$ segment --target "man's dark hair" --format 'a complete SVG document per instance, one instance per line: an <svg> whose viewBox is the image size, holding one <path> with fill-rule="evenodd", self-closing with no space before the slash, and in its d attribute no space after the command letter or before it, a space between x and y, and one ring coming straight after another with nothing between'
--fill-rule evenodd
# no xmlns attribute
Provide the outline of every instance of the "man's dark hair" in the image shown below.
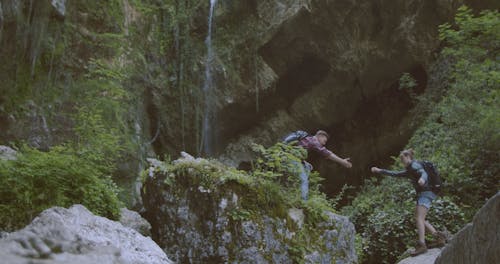
<svg viewBox="0 0 500 264"><path fill-rule="evenodd" d="M322 130L318 130L316 133L316 136L320 135L325 136L328 140L329 138L330 137L328 133Z"/></svg>

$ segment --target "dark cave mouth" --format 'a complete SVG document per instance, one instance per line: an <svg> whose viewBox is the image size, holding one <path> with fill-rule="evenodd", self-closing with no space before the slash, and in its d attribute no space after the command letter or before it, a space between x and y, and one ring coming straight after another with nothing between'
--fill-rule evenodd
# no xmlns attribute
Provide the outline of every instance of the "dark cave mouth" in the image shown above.
<svg viewBox="0 0 500 264"><path fill-rule="evenodd" d="M416 86L409 90L399 88L399 78L394 79L391 84L378 95L358 105L355 114L348 120L337 124L333 124L326 129L334 135L335 140L329 143L337 147L332 150L339 150L338 155L351 157L353 164L357 163L355 168L347 170L338 165L319 159L318 170L325 179L321 190L333 199L341 192L344 184L354 187L346 192L338 205L347 205L362 187L368 178L374 177L369 170L371 166L389 167L394 163L393 156L397 156L399 152L405 148L413 135L414 129L418 124L412 123L421 118L414 118L419 114L412 111L420 102L415 96L424 94L428 87L429 76L423 64L417 64L402 72L407 73L416 81Z"/></svg>
<svg viewBox="0 0 500 264"><path fill-rule="evenodd" d="M419 64L411 68L407 71L406 72L416 81L416 85L413 89L414 92L418 95L423 94L425 91L427 87L428 79L428 75L423 65Z"/></svg>
<svg viewBox="0 0 500 264"><path fill-rule="evenodd" d="M302 95L315 86L321 83L327 76L330 70L330 66L328 62L315 55L307 54L300 59L297 64L290 66L287 70L278 80L276 88L275 96L280 97L290 103L296 98Z"/></svg>
<svg viewBox="0 0 500 264"><path fill-rule="evenodd" d="M254 127L267 118L269 113L273 113L280 109L286 109L290 107L296 99L311 90L322 82L328 75L330 71L330 64L326 61L313 54L304 54L301 59L296 61L293 65L289 65L283 74L278 78L275 88L259 96L259 110L257 113L255 108L256 102L251 100L239 105L234 104L228 106L220 112L219 119L228 124L220 127L220 135L224 138L232 138L244 133Z"/></svg>

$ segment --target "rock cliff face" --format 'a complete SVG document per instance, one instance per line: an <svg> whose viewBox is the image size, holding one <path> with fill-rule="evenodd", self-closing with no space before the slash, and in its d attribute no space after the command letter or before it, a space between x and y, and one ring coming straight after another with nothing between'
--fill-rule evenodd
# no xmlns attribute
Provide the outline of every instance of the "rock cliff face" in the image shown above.
<svg viewBox="0 0 500 264"><path fill-rule="evenodd" d="M495 195L486 202L486 203L478 212L474 217L472 222L467 225L454 236L449 244L442 250L435 263L438 264L470 264L497 263L500 258L500 235L500 192Z"/></svg>
<svg viewBox="0 0 500 264"><path fill-rule="evenodd" d="M92 264L98 263L109 264L140 264L161 264L172 263L161 249L149 238L141 235L133 229L125 227L119 223L94 215L81 205L75 205L68 209L56 207L44 211L29 225L23 229L12 233L3 235L0 241L0 257L3 263L15 264L34 263L69 263Z"/></svg>
<svg viewBox="0 0 500 264"><path fill-rule="evenodd" d="M61 0L1 0L0 8L0 77L3 81L0 85L0 141L4 144L20 141L38 149L46 150L55 145L73 142L80 136L78 131L80 114L83 108L96 110L102 122L101 127L112 127L123 120L121 131L112 138L122 137L120 145L133 144L135 149L129 153L122 156L115 172L115 180L128 191L123 192L123 200L127 199L130 205L140 203L133 196L136 186L136 178L149 147L145 144L147 120L142 102L142 88L134 85L126 87L121 77L133 79L134 72L129 68L135 55L140 53L132 46L143 45L132 39L130 27L136 26L137 14L127 1L93 1L80 2ZM113 76L88 76L97 68L104 71L104 75L113 72L118 74ZM105 111L94 104L97 98L112 101L105 103ZM83 94L92 90L96 92L88 103ZM134 100L124 100L130 93L135 93ZM111 90L117 91L125 97L113 96ZM117 115L107 120L102 116L111 116L113 111ZM93 123L85 121L86 125Z"/></svg>
<svg viewBox="0 0 500 264"><path fill-rule="evenodd" d="M40 85L35 79L35 64L43 55L44 38L58 34L50 25L60 24L66 13L65 0L39 1L33 2L29 8L24 0L13 0L11 1L0 1L0 45L2 49L0 57L4 62L1 67L0 75L4 81L0 86L1 93L0 98L0 125L2 129L0 136L0 141L7 141L21 139L35 147L44 149L62 140L61 136L68 131L63 128L69 121L58 115L56 123L60 121L60 126L51 127L51 121L44 108L45 106L38 105L34 102L39 100L35 94L23 102L15 102L23 105L23 114L11 112L12 108L8 106L15 96L5 91L17 87L19 95L23 93L21 82L34 86ZM16 67L26 62L30 76L23 76L24 81L16 80L22 76L15 76L21 69ZM23 53L22 58L18 55Z"/></svg>
<svg viewBox="0 0 500 264"><path fill-rule="evenodd" d="M434 52L438 47L437 26L451 18L457 7L464 1L327 1L318 0L314 1L286 1L282 4L275 1L256 1L255 11L242 14L242 21L252 21L252 17L262 17L267 27L258 24L250 30L243 30L229 36L235 43L233 50L244 55L229 58L222 51L219 56L220 69L241 69L232 73L241 81L237 84L218 71L218 88L224 96L219 96L218 124L221 147L225 147L221 158L234 165L251 158L247 146L251 142L269 145L279 140L291 130L304 129L312 133L317 129L327 130L333 137L327 146L343 156L350 156L358 168L346 172L337 166L329 164L315 164L328 179L350 179L349 184L358 184L362 181L358 177L370 162L378 161L397 152L404 145L411 134L414 123L409 111L414 105L407 91L398 89L398 79L406 71L417 81L416 93L423 93L428 86L429 78L428 74ZM225 10L221 7L222 11L215 23L232 14L232 10ZM253 61L259 71L252 71L245 66ZM226 38L224 29L220 29L214 38ZM326 181L327 190L342 184ZM249 73L255 74L255 80L243 77ZM249 54L249 42L257 52ZM245 24L241 22L236 27L246 29Z"/></svg>
<svg viewBox="0 0 500 264"><path fill-rule="evenodd" d="M302 129L312 132L317 129L327 130L333 137L328 146L343 156L350 156L358 167L346 173L334 165L316 164L328 179L349 179L351 185L360 183L359 176L369 162L379 161L400 149L411 134L413 117L407 113L414 105L407 91L398 89L398 79L404 71L410 73L417 82L416 93L427 91L432 78L428 74L434 51L438 48L437 25L449 20L459 5L465 2L476 8L495 7L494 1L468 1L380 0L372 1L342 0L283 0L221 1L216 4L213 28L214 59L210 62L215 88L211 101L216 117L210 129L216 137L215 155L234 165L251 158L247 147L251 141L269 146L291 130ZM27 1L0 1L0 58L8 63L1 65L0 77L6 81L0 84L0 142L24 140L34 147L45 149L74 138L74 115L81 103L78 91L85 90L85 76L95 65L96 60L123 78L119 84L134 100L124 103L123 110L129 112L118 123L127 125L128 141L141 145L140 157L130 156L117 173L125 182L134 182L134 177L125 173L129 169L137 172L143 164L132 164L132 160L142 160L151 143L158 154L172 154L184 149L193 153L200 152L204 98L203 90L206 49L205 42L210 1L117 1L113 2ZM331 189L342 184L326 181L326 189Z"/></svg>
<svg viewBox="0 0 500 264"><path fill-rule="evenodd" d="M312 216L300 209L284 208L279 204L275 205L273 211L255 207L256 202L263 193L257 193L246 185L234 180L223 180L225 172L218 172L220 179L212 183L203 176L212 171L217 171L205 160L181 160L182 174L177 171L158 171L149 175L143 190L143 199L146 210L146 217L152 225L153 237L172 259L180 263L356 263L357 259L354 249L354 238L355 232L353 224L345 217L326 212L326 219L317 225L309 234L303 222Z"/></svg>
<svg viewBox="0 0 500 264"><path fill-rule="evenodd" d="M219 120L221 143L224 148L223 158L234 165L243 160L251 159L247 145L253 141L267 146L279 140L290 131L303 129L313 133L318 129L326 130L333 136L327 146L340 155L351 157L356 166L348 172L335 164L319 161L314 164L326 178L325 189L335 194L344 183L359 185L369 164L391 162L385 158L398 152L406 143L419 121L409 110L417 106L407 91L398 89L398 78L406 71L415 79L418 85L414 90L417 94L430 90L443 89L443 84L427 73L440 71L433 68L434 54L438 47L437 26L451 19L457 7L465 3L479 8L499 6L481 1L328 1L302 1L299 9L289 9L286 16L282 16L277 1L257 1L256 7L265 6L269 8L256 8L255 13L243 14L243 18L263 16L272 11L280 22L272 27L255 27L255 31L247 31L230 39L248 39L245 43L252 42L252 35L257 34L260 40L253 43L258 51L250 56L260 63L254 81L242 78L247 81L239 85L226 85L224 81L219 81L222 91L225 86L236 87L250 87L242 90L238 88L225 93L230 103L220 101ZM232 65L248 65L244 61L245 56L238 56L239 60L232 59ZM246 70L236 73L242 76L249 73L247 68L237 67ZM215 39L225 33L221 29ZM221 55L220 60L223 64L227 60ZM292 6L287 2L282 6ZM241 50L242 54L249 53Z"/></svg>
<svg viewBox="0 0 500 264"><path fill-rule="evenodd" d="M417 93L423 92L427 86L429 68L438 45L437 26L451 18L462 1L362 1L288 0L283 1L259 0L236 3L218 1L214 23L213 45L215 56L211 66L215 87L215 95L211 100L217 116L211 128L217 137L216 155L222 154L228 163L236 164L249 159L248 142L270 145L291 130L302 129L313 131L320 128L330 131L337 141L331 145L339 152L353 155L362 168L367 161L378 160L403 146L411 131L408 110L413 106L408 91L398 90L398 80L402 73L409 72L418 82ZM175 107L166 110L161 87L151 87L150 119L168 126L162 132L155 143L157 151L182 149L197 153L199 125L188 125L200 117L183 110L182 104L174 103ZM192 61L193 68L203 69L202 59L191 59L192 56L203 58L205 46L199 44L204 41L209 7L206 1L194 7L191 32L189 41L181 38L175 50L180 53L171 59L179 70L175 80L192 71L189 81L200 87L204 80L190 68L182 66ZM181 50L183 45L198 47L183 58ZM173 123L179 125L181 130L172 128ZM372 151L360 151L369 147ZM197 139L190 142L187 138Z"/></svg>

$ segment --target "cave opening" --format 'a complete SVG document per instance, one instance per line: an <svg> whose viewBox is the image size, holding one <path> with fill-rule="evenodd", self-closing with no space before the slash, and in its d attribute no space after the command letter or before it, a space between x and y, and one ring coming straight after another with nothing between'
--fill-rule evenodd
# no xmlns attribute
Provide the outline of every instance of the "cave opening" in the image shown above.
<svg viewBox="0 0 500 264"><path fill-rule="evenodd" d="M294 100L313 88L324 80L327 76L330 69L329 63L315 55L311 54L304 54L302 58L292 65L290 65L284 73L278 79L274 88L261 95L260 108L257 113L255 109L255 101L250 100L242 104L233 104L226 107L220 114L221 120L231 120L231 122L225 121L229 126L220 127L222 138L232 138L236 135L244 134L248 130L254 127L271 113L279 109L287 109L293 104Z"/></svg>
<svg viewBox="0 0 500 264"><path fill-rule="evenodd" d="M330 69L329 63L314 55L310 54L305 54L297 64L290 67L287 70L279 79L277 83L275 97L282 101L281 106L288 107L293 101L293 99L302 95L325 79Z"/></svg>
<svg viewBox="0 0 500 264"><path fill-rule="evenodd" d="M399 88L399 78L393 80L387 88L375 96L366 98L358 105L355 113L346 120L332 125L327 128L333 139L327 143L327 147L341 156L350 157L353 163L353 168L346 169L334 163L319 158L314 160L316 168L325 179L322 189L329 197L336 197L341 191L345 184L354 187L346 192L337 206L348 205L368 178L377 177L369 171L372 166L387 168L394 163L394 158L408 143L412 136L419 119L413 115L417 114L412 111L419 102L414 96L425 93L428 83L428 76L424 66L419 64L403 72L408 72L417 83L412 92Z"/></svg>
<svg viewBox="0 0 500 264"><path fill-rule="evenodd" d="M414 92L418 95L419 95L425 92L426 86L427 88L428 78L427 73L423 65L419 64L419 65L413 67L409 70L407 71L412 78L416 81L416 87L413 88Z"/></svg>

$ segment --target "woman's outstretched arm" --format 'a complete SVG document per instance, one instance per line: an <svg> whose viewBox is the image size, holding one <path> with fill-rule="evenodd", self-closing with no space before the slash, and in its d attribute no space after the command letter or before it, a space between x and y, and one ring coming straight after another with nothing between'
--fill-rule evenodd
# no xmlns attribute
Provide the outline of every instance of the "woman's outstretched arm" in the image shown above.
<svg viewBox="0 0 500 264"><path fill-rule="evenodd" d="M399 171L394 171L383 169L381 169L377 167L372 167L371 170L374 174L375 173L381 174L394 177L406 177L408 176L408 172L407 170Z"/></svg>

